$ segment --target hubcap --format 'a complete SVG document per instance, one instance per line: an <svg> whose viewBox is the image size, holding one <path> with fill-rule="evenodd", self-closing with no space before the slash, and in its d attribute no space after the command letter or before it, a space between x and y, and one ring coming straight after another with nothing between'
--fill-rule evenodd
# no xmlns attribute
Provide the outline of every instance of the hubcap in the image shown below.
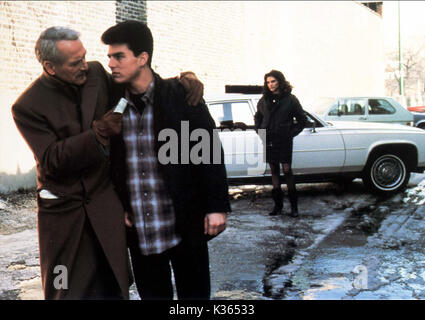
<svg viewBox="0 0 425 320"><path fill-rule="evenodd" d="M371 172L371 176L374 183L377 187L383 190L393 190L400 186L403 182L405 178L406 174L406 169L404 164L402 160L396 156L392 155L384 155L377 159L373 165Z"/></svg>

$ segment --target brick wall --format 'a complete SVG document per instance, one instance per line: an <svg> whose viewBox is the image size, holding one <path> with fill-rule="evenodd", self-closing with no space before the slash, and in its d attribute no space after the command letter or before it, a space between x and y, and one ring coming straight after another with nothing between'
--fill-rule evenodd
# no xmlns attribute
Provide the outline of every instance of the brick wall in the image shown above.
<svg viewBox="0 0 425 320"><path fill-rule="evenodd" d="M42 30L54 25L60 25L74 28L82 33L82 39L88 52L87 57L91 59L101 59L105 62L105 46L100 43L100 35L106 28L115 23L115 1L70 1L1 1L0 6L0 32L2 36L0 40L0 58L3 62L0 71L0 87L2 91L6 90L10 93L20 92L33 80L40 74L41 67L34 55L34 48L35 42Z"/></svg>
<svg viewBox="0 0 425 320"><path fill-rule="evenodd" d="M0 193L22 187L34 186L34 160L30 151L17 131L10 112L11 105L25 88L40 75L42 69L35 57L34 50L35 42L42 30L54 25L59 25L74 28L82 33L82 39L87 51L87 59L97 59L106 62L106 47L100 42L100 35L107 28L115 23L116 15L115 1L0 1L0 59L1 63L0 68Z"/></svg>
<svg viewBox="0 0 425 320"><path fill-rule="evenodd" d="M384 76L382 40L382 22L380 17L364 6L353 1L334 2L262 1L119 1L0 1L0 96L0 192L8 189L13 178L24 177L34 166L32 155L17 131L10 114L10 106L17 97L41 72L41 67L33 54L35 42L42 30L53 25L68 26L81 32L88 60L98 60L107 68L106 48L100 41L101 33L118 21L133 19L147 22L153 33L154 39L153 68L164 77L173 76L184 70L193 70L205 84L206 93L223 93L225 84L262 84L263 75L272 68L282 70L294 87L294 93L304 102L319 96L383 94Z"/></svg>
<svg viewBox="0 0 425 320"><path fill-rule="evenodd" d="M147 21L154 37L153 68L163 76L172 76L181 71L192 69L205 84L207 91L218 92L224 92L224 83L239 83L243 81L245 64L244 58L245 54L244 29L244 1L238 1L234 2L228 1L148 1L147 12Z"/></svg>
<svg viewBox="0 0 425 320"><path fill-rule="evenodd" d="M146 1L130 1L116 0L116 23L121 22L127 20L136 20L141 21L147 23L146 8L147 6Z"/></svg>
<svg viewBox="0 0 425 320"><path fill-rule="evenodd" d="M365 7L354 2L222 1L119 1L0 1L0 49L0 94L17 95L40 74L41 68L34 56L34 43L40 32L47 27L54 25L66 25L82 32L82 39L88 51L87 58L99 60L107 66L106 49L99 39L103 31L118 21L136 19L147 22L154 35L155 43L153 66L162 76L173 76L183 70L194 70L205 84L207 92L223 92L225 84L261 84L263 74L271 68L281 69L302 95L330 95L338 91L368 94L372 91L376 94L383 88L382 39L382 20ZM363 72L373 70L367 78ZM347 73L341 68L349 68Z"/></svg>
<svg viewBox="0 0 425 320"><path fill-rule="evenodd" d="M259 1L147 1L147 21L153 33L155 42L153 60L153 66L162 76L172 76L183 70L194 70L205 84L207 93L224 92L225 84L262 84L264 74L274 68L282 71L294 86L294 93L300 96L300 100L313 101L317 96L383 94L384 83L383 79L384 63L383 49L382 18L364 6L352 1L335 2Z"/></svg>

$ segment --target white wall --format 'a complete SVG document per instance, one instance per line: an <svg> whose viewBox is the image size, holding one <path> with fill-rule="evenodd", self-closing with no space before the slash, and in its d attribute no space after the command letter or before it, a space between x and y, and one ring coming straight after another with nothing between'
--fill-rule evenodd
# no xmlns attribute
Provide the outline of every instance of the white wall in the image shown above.
<svg viewBox="0 0 425 320"><path fill-rule="evenodd" d="M115 1L1 1L0 6L0 61L3 61L0 65L0 194L21 188L35 187L35 161L30 150L17 130L11 115L11 107L13 103L29 84L39 76L42 69L35 56L34 51L35 43L40 33L46 28L57 25L71 27L82 33L82 40L87 50L87 60L97 59L107 63L106 48L100 41L100 35L108 27L115 23Z"/></svg>
<svg viewBox="0 0 425 320"><path fill-rule="evenodd" d="M159 73L165 76L171 76L182 70L194 70L205 84L207 93L223 92L225 84L262 84L264 74L274 68L282 71L294 87L294 92L303 101L311 101L322 96L353 95L382 95L384 91L384 63L382 18L370 9L353 1L226 1L222 2L194 1L148 1L148 23L152 30L155 38L154 66Z"/></svg>
<svg viewBox="0 0 425 320"><path fill-rule="evenodd" d="M204 83L206 93L222 93L226 84L262 84L264 74L272 69L281 70L294 87L294 92L307 109L311 106L311 101L324 96L349 95L381 95L384 91L384 67L382 18L364 6L353 1L175 1L147 1L147 20L155 38L153 63L154 69L164 77L174 76L183 70L193 70ZM80 31L90 59L98 59L106 66L106 47L99 42L100 35L107 28L115 24L115 1L49 1L43 2L21 1L0 3L2 21L14 21L14 27L10 30L6 24L0 26L2 37L0 57L2 61L10 61L0 66L1 84L16 83L12 91L0 89L0 193L34 184L34 158L16 129L10 114L10 105L30 82L38 76L41 69L33 54L34 43L42 29L52 25L63 25L70 26ZM16 72L14 64L32 65L29 71ZM15 47L9 44L17 39Z"/></svg>

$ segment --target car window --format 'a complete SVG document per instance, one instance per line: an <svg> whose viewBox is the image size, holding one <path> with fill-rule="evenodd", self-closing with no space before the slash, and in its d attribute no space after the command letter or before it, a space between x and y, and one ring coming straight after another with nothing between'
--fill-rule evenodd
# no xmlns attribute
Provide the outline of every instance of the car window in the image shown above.
<svg viewBox="0 0 425 320"><path fill-rule="evenodd" d="M338 114L339 106L338 104L334 104L330 110L328 114L328 115L333 116L337 116Z"/></svg>
<svg viewBox="0 0 425 320"><path fill-rule="evenodd" d="M243 123L248 126L254 126L254 119L251 111L249 105L248 101L242 101L238 102L233 102L215 103L209 104L209 111L215 122L216 126L220 126L220 121L228 121L232 120L234 123L239 122Z"/></svg>
<svg viewBox="0 0 425 320"><path fill-rule="evenodd" d="M362 99L351 99L353 100L349 100L348 107L348 114L351 115L364 115L365 113L365 101Z"/></svg>
<svg viewBox="0 0 425 320"><path fill-rule="evenodd" d="M309 114L306 111L305 114L307 118L306 128L312 128L313 126L317 128L318 127L323 127L323 125Z"/></svg>
<svg viewBox="0 0 425 320"><path fill-rule="evenodd" d="M334 103L328 114L328 115L332 116L336 116L338 115L342 116L353 115L364 115L365 113L365 100L363 99L339 99L338 101Z"/></svg>
<svg viewBox="0 0 425 320"><path fill-rule="evenodd" d="M369 114L393 114L397 111L396 110L387 100L383 99L369 99L369 101L368 110Z"/></svg>

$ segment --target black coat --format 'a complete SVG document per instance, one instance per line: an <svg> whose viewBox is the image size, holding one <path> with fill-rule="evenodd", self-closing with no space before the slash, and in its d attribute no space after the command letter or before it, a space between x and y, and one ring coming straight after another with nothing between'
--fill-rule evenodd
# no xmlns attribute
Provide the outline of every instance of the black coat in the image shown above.
<svg viewBox="0 0 425 320"><path fill-rule="evenodd" d="M254 117L256 129L266 129L266 161L270 163L292 163L292 156L293 138L299 134L306 126L307 118L298 99L292 94L280 95L278 101L274 104L264 96L260 99L257 105L257 111Z"/></svg>
<svg viewBox="0 0 425 320"><path fill-rule="evenodd" d="M207 213L218 212L231 212L230 206L226 173L224 162L224 154L222 148L219 149L221 160L220 164L213 164L213 143L211 143L210 158L210 164L166 164L159 163L159 168L173 204L176 215L176 224L177 232L185 239L192 241L207 240L211 238L204 235L204 218ZM182 141L181 126L181 121L189 121L189 132L199 128L206 129L209 133L211 142L215 125L214 121L210 115L207 106L203 102L194 107L189 107L185 101L186 93L180 83L175 79L164 80L155 74L154 119L154 128L157 152L165 142L159 142L157 138L159 133L163 129L173 129L178 133L179 149ZM127 211L131 212L129 194L126 183L127 172L125 163L126 155L125 146L121 135L111 140L111 159L113 171L113 178L119 194ZM123 96L123 92L116 94L116 100ZM198 143L191 141L190 147Z"/></svg>

